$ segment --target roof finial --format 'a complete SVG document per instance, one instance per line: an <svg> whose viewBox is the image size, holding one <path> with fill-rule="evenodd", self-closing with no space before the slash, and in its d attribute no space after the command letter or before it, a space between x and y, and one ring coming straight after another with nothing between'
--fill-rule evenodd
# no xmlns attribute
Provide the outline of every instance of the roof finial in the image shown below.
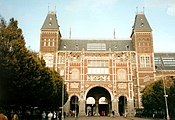
<svg viewBox="0 0 175 120"><path fill-rule="evenodd" d="M48 14L49 12L49 2L48 4Z"/></svg>
<svg viewBox="0 0 175 120"><path fill-rule="evenodd" d="M70 28L69 35L69 39L71 39L71 26Z"/></svg>
<svg viewBox="0 0 175 120"><path fill-rule="evenodd" d="M56 12L56 5L55 7L55 14Z"/></svg>
<svg viewBox="0 0 175 120"><path fill-rule="evenodd" d="M138 5L136 8L136 14L138 14Z"/></svg>
<svg viewBox="0 0 175 120"><path fill-rule="evenodd" d="M114 29L114 34L113 32L114 38L115 40L116 38L115 31L115 27Z"/></svg>

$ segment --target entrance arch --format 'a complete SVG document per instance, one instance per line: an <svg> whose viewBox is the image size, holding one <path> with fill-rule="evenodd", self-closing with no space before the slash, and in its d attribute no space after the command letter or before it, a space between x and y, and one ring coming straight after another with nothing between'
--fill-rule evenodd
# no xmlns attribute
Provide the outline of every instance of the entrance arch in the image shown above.
<svg viewBox="0 0 175 120"><path fill-rule="evenodd" d="M79 109L79 105L78 104L79 98L75 95L71 97L70 102L70 109L72 112L72 113L71 117L72 115L76 117L77 115L78 117Z"/></svg>
<svg viewBox="0 0 175 120"><path fill-rule="evenodd" d="M111 108L111 96L109 92L106 88L99 86L97 86L92 88L87 92L86 99L86 114L89 116L98 116L96 115L107 116L111 111L110 112ZM89 97L90 98L94 99L94 102L90 103L88 101ZM88 111L91 110L90 112Z"/></svg>
<svg viewBox="0 0 175 120"><path fill-rule="evenodd" d="M120 116L122 116L126 114L127 104L127 98L124 96L120 96L119 99L119 103L118 101L119 109L118 107L119 111L118 109Z"/></svg>

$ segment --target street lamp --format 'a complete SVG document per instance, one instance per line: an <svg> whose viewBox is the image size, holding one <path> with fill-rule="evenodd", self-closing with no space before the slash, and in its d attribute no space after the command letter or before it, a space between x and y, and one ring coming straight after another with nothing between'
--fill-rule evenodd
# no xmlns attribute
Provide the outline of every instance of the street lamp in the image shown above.
<svg viewBox="0 0 175 120"><path fill-rule="evenodd" d="M166 113L167 113L167 116L166 117L167 117L167 120L170 120L170 117L169 118L168 103L167 103L167 97L169 96L166 94L165 80L163 76L163 67L164 67L164 64L162 64L162 67L159 67L162 71L161 73L162 73L163 87L164 87L163 89L164 89L165 105L166 106ZM162 58L161 58L162 59ZM157 67L158 67L158 66Z"/></svg>
<svg viewBox="0 0 175 120"><path fill-rule="evenodd" d="M65 73L66 69L66 51L65 52L65 64L64 73L64 77L62 85L62 120L64 120L64 79L66 79L66 71ZM64 44L64 50L66 50L66 44L65 46Z"/></svg>
<svg viewBox="0 0 175 120"><path fill-rule="evenodd" d="M166 91L164 79L163 80L164 92L165 101L166 109L167 116L167 120L170 120L168 108L167 100L168 94L167 96Z"/></svg>

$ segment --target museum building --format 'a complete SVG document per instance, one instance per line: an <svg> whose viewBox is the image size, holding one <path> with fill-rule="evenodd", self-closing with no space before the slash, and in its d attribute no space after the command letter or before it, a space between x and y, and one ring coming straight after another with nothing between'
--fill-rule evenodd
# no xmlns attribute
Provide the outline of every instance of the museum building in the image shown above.
<svg viewBox="0 0 175 120"><path fill-rule="evenodd" d="M136 108L142 108L141 95L142 95L141 91L148 85L163 76L175 76L175 53L154 53L152 28L151 28L147 19L143 12L137 13L135 16L135 20L131 32L130 39L122 40L114 38L115 39L75 39L71 38L67 39L62 38L56 14L57 13L53 11L49 11L41 29L40 36L40 50L39 55L46 61L46 66L55 70L63 77L67 90L69 96L67 101L64 106L64 111L68 113L70 110L74 111L80 115L110 115L114 111L117 116L126 114L129 116L134 116Z"/></svg>

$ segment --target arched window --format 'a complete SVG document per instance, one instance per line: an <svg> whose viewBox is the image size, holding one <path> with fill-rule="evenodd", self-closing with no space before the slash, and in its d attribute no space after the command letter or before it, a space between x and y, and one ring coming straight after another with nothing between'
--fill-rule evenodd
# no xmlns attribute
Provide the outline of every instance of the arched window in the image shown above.
<svg viewBox="0 0 175 120"><path fill-rule="evenodd" d="M50 39L48 39L48 46L50 46Z"/></svg>
<svg viewBox="0 0 175 120"><path fill-rule="evenodd" d="M140 67L143 68L150 67L151 65L150 61L151 62L150 60L150 56L148 55L141 55L140 58Z"/></svg>
<svg viewBox="0 0 175 120"><path fill-rule="evenodd" d="M54 44L55 40L53 38L52 45L52 46L56 45Z"/></svg>
<svg viewBox="0 0 175 120"><path fill-rule="evenodd" d="M95 104L95 99L92 97L88 97L86 101L86 104L93 104L91 105Z"/></svg>
<svg viewBox="0 0 175 120"><path fill-rule="evenodd" d="M44 46L46 46L46 39L44 39Z"/></svg>
<svg viewBox="0 0 175 120"><path fill-rule="evenodd" d="M99 104L108 104L108 99L107 101L106 97L101 97L99 100Z"/></svg>
<svg viewBox="0 0 175 120"><path fill-rule="evenodd" d="M126 81L126 70L122 69L119 69L117 72L119 82L120 81Z"/></svg>

